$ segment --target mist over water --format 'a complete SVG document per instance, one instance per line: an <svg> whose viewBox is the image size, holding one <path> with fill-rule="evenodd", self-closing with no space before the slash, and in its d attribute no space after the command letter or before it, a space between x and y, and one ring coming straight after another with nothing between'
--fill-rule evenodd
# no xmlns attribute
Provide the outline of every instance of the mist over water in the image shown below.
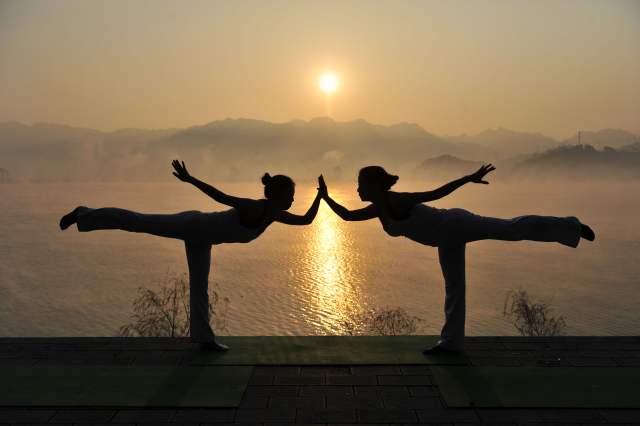
<svg viewBox="0 0 640 426"><path fill-rule="evenodd" d="M182 183L36 184L0 185L0 336L114 336L118 327L128 321L137 286L157 287L168 273L187 272L182 241L120 231L77 232L75 226L62 233L58 227L59 217L77 205L121 207L149 213L169 213L195 209L206 211L226 209L191 187ZM297 335L341 333L343 320L353 313L372 307L400 307L423 319L419 333L438 334L443 320L444 285L437 257L437 249L385 234L378 220L355 223L342 222L323 204L313 225L300 227L273 224L261 237L251 243L213 246L210 283L217 283L223 296L229 297L228 335ZM594 244L583 240L576 250L553 243L483 241L467 245L467 332L471 335L515 334L515 329L502 318L502 307L508 289L526 289L532 297L552 302L555 312L566 317L569 335L637 335L640 331L639 319L640 227L637 223L640 212L640 183L574 183L546 182L542 184L513 184L469 185L432 205L443 208L461 207L482 215L509 217L525 214L574 215L594 228L597 238ZM328 185L332 195L351 209L362 206L353 185ZM249 197L261 197L260 183L215 183L226 192ZM315 184L299 182L292 212L305 212L315 193ZM442 183L408 182L400 180L396 191L432 189Z"/></svg>

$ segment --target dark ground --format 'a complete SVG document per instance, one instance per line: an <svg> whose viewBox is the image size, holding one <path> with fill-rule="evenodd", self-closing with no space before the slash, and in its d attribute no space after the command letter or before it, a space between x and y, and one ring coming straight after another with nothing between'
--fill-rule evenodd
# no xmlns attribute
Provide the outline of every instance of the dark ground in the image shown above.
<svg viewBox="0 0 640 426"><path fill-rule="evenodd" d="M162 424L166 423L186 425L209 424L281 424L292 423L315 424L436 424L440 425L475 424L527 425L542 424L619 424L640 425L640 409L510 409L448 408L434 380L429 365L338 365L306 366L288 365L284 366L256 366L239 408L208 409L145 409L36 407L30 408L0 407L0 424ZM93 365L188 365L197 353L197 348L186 339L152 338L1 338L0 343L0 366L12 366L76 364ZM514 337L469 337L466 342L466 353L469 365L486 366L575 366L640 367L640 337L564 337L542 338Z"/></svg>

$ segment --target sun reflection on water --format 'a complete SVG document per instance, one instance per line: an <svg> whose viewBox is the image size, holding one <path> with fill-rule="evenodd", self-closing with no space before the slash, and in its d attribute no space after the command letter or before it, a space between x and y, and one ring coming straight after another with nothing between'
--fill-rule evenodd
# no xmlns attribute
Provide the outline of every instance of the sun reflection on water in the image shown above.
<svg viewBox="0 0 640 426"><path fill-rule="evenodd" d="M316 305L313 310L321 314L313 320L318 333L325 334L337 334L344 332L344 322L362 309L361 305L362 301L358 290L361 278L358 272L358 253L353 248L353 240L343 221L327 207L322 205L307 236L307 259L310 277L314 287L307 290L315 296L310 298L309 302Z"/></svg>

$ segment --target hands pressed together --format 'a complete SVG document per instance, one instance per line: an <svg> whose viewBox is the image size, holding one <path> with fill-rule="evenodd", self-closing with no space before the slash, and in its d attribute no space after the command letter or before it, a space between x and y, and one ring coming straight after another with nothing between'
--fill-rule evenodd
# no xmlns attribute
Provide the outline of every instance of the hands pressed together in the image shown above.
<svg viewBox="0 0 640 426"><path fill-rule="evenodd" d="M318 176L318 189L317 187L318 192L318 196L319 196L324 199L329 196L328 195L328 190L326 184L324 180L323 175Z"/></svg>

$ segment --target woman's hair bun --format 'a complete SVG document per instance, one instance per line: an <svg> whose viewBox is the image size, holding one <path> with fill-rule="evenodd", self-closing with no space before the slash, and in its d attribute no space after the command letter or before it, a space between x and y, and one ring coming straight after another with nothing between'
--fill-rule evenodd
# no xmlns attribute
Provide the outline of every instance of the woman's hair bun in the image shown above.
<svg viewBox="0 0 640 426"><path fill-rule="evenodd" d="M390 182L392 187L398 180L399 178L399 176L395 175L391 175L390 178Z"/></svg>
<svg viewBox="0 0 640 426"><path fill-rule="evenodd" d="M272 176L268 173L266 173L262 176L261 180L264 185L266 185L272 180Z"/></svg>

